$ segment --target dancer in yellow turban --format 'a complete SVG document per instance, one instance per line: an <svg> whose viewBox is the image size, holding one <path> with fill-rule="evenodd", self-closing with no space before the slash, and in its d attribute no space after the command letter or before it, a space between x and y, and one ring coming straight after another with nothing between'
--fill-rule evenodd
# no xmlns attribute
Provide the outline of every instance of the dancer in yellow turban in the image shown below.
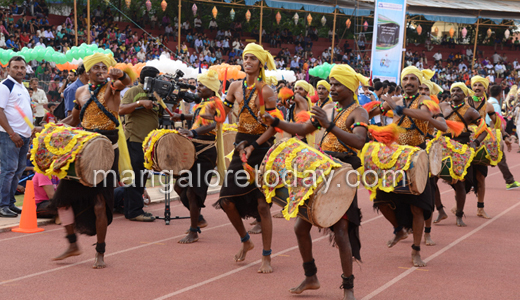
<svg viewBox="0 0 520 300"><path fill-rule="evenodd" d="M119 153L117 146L120 122L119 123L120 92L123 88L131 83L130 77L120 69L107 70L116 63L110 55L96 53L83 59L89 78L89 83L79 88L76 93L75 106L70 116L63 120L63 123L74 127L81 124L85 130L99 133L106 136L114 145L116 158L111 169L116 173L118 168L117 159ZM66 230L69 247L63 254L54 259L61 260L81 253L77 245L75 231L91 235L97 235L96 252L93 268L104 268L105 239L107 227L112 222L112 210L114 206L114 188L117 184L115 174L109 172L105 179L105 183L94 187L87 187L78 182L65 179L61 180L53 200L61 219ZM108 84L107 77L111 77L112 81Z"/></svg>
<svg viewBox="0 0 520 300"><path fill-rule="evenodd" d="M511 144L510 137L501 126L502 121L501 110L497 97L499 98L502 92L500 86L494 87L495 86L489 87L489 80L480 76L475 76L471 78L471 87L474 93L470 100L468 100L471 106L477 110L482 118L485 119L490 120L489 125L502 133L504 142L510 150ZM479 165L474 166L476 180L478 181L478 189L475 190L478 198L477 207L477 216L488 219L490 218L484 210L485 186L485 179L487 176L488 170L487 166ZM505 153L502 153L502 160L497 164L505 179L506 181L506 189L512 189L520 187L519 183L515 181L513 176L508 167L505 155ZM492 88L497 91L494 97L490 97L489 100L486 94ZM495 112L494 104L489 102L492 101L496 104L497 110ZM503 152L503 148L499 150Z"/></svg>
<svg viewBox="0 0 520 300"><path fill-rule="evenodd" d="M260 166L263 158L274 142L275 129L259 123L258 114L264 104L266 112L275 112L277 98L272 88L266 84L260 83L265 77L264 68L275 69L274 61L270 53L257 44L251 43L245 47L243 54L243 65L246 76L245 80L233 82L230 86L224 104L227 113L232 110L234 104L239 106L236 141L237 146L231 159L225 183L220 192L219 200L215 203L215 207L223 209L239 235L242 245L235 257L235 261L240 262L245 260L247 252L254 247L241 219L248 217L260 217L261 223L263 247L262 256L262 261L258 273L272 273L271 258L272 222L269 206L264 195L254 182L243 179L243 170L249 171L253 170L251 178L254 179L254 168Z"/></svg>
<svg viewBox="0 0 520 300"><path fill-rule="evenodd" d="M209 108L209 106L221 105L220 94L221 83L219 81L217 72L213 70L209 70L208 72L198 75L197 94L203 101L195 106L193 114L175 114L172 118L173 121L193 120L193 124L190 130L184 129L179 129L180 134L192 139L197 155L197 159L189 172L180 177L175 183L174 188L180 198L182 203L190 212L190 219L191 221L187 236L180 240L179 243L187 244L199 241L200 228L206 227L207 223L200 213L205 204L209 181L206 175L211 174L217 164L217 153L223 156L223 150L218 152L216 147L208 147L208 142L214 142L218 139L217 122L201 118Z"/></svg>
<svg viewBox="0 0 520 300"><path fill-rule="evenodd" d="M313 119L302 124L287 122L265 114L265 122L272 127L278 127L289 133L303 136L325 127L327 133L322 142L322 151L351 165L355 170L362 165L357 153L365 146L368 122L368 113L355 100L355 91L359 85L360 80L366 82L366 78L358 74L346 65L337 65L332 68L330 75L330 95L336 106L327 112L319 106L312 107ZM334 233L334 241L339 248L342 271L342 287L344 290L344 299L354 299L354 277L352 269L352 256L360 260L360 252L359 226L361 217L356 195L350 207L345 213L344 217L331 227ZM316 289L320 287L317 275L317 268L313 257L312 250L308 245L312 244L310 232L313 225L298 216L295 226L295 231L302 256L305 279L296 287L291 289L290 293L299 294L308 289Z"/></svg>
<svg viewBox="0 0 520 300"><path fill-rule="evenodd" d="M330 95L330 85L327 81L323 80L319 80L317 84L317 88L316 88L318 95L319 99L317 103L315 104L322 108L326 105L333 104Z"/></svg>
<svg viewBox="0 0 520 300"><path fill-rule="evenodd" d="M446 123L431 122L440 111L437 105L425 101L434 102L418 93L419 85L433 76L434 72L427 70L421 71L412 66L404 69L401 75L401 81L404 91L403 99L396 102L391 98L386 96L381 97L385 102L381 104L379 109L371 110L370 117L381 114L392 108L394 115L393 123L406 129L405 133L399 135L398 144L418 147L424 149L428 131L431 123L437 130L447 131ZM434 206L434 199L430 181L428 179L424 192L419 195L388 193L378 190L374 201L374 205L394 227L394 236L387 244L389 248L408 236L406 228L413 228L412 260L414 267L422 267L427 265L421 258L420 248L425 220L431 217Z"/></svg>

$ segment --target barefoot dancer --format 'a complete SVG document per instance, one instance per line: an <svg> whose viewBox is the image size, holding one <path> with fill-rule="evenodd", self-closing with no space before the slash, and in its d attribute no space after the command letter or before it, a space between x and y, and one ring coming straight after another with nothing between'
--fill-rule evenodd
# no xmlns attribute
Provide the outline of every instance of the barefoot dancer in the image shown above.
<svg viewBox="0 0 520 300"><path fill-rule="evenodd" d="M438 103L439 102L437 96L442 91L441 87L429 80L423 80L422 84L420 85L418 90L421 95L429 97L433 100ZM437 183L438 179L434 176L429 178L434 199L435 199L435 205L439 211L439 215L438 219L442 219L447 218L447 216L440 201L440 194L439 189ZM427 246L432 246L436 244L431 237L431 229L433 214L429 219L425 220L424 237L424 241ZM427 135L427 139L433 139L435 135L435 127L431 125L435 122L440 122L439 124L445 123L442 113L437 114L439 115L434 116L430 122Z"/></svg>
<svg viewBox="0 0 520 300"><path fill-rule="evenodd" d="M480 76L475 76L471 78L471 87L475 94L469 102L471 106L477 110L483 119L488 115L494 125L497 123L496 113L492 104L488 103L486 93L489 86L489 80ZM478 198L477 209L477 216L488 219L490 218L484 210L485 186L485 178L487 177L488 167L483 165L474 165L473 172L476 181L475 192ZM518 185L509 171L504 154L502 160L498 165L500 170L503 174L505 179L507 178L506 183L508 188L513 188ZM509 135L502 130L502 133L504 137L504 142L510 147L511 143L509 139ZM510 176L504 176L508 172Z"/></svg>
<svg viewBox="0 0 520 300"><path fill-rule="evenodd" d="M447 130L446 124L439 124L433 121L432 115L427 106L421 102L430 98L418 95L418 88L422 81L431 78L433 72L426 70L422 72L415 67L411 66L402 70L401 80L405 93L403 99L395 103L393 99L386 96L382 97L385 101L380 109L370 111L370 118L392 108L394 115L394 123L406 129L406 133L399 135L398 144L425 148L425 140L430 123L442 132ZM433 210L433 199L430 182L428 180L424 192L420 195L415 195L388 193L378 190L374 203L374 207L378 208L394 228L394 237L386 244L391 247L401 240L407 237L407 233L404 228L413 228L412 261L414 266L418 267L427 266L420 256L420 247L425 219L429 219Z"/></svg>
<svg viewBox="0 0 520 300"><path fill-rule="evenodd" d="M211 176L216 165L217 157L217 149L204 143L198 143L194 141L195 148L198 153L205 148L208 148L202 152L197 154L197 159L190 171L190 173L183 176L176 181L174 188L179 195L184 206L189 209L190 213L191 225L188 231L188 235L178 242L184 244L192 243L198 241L201 225L207 226L207 222L202 218L200 212L204 205L207 194L208 184L211 180ZM212 101L219 99L220 82L216 71L211 70L203 74L198 75L198 80L197 93L203 100L196 108L193 115L175 114L172 120L174 121L191 120L193 124L191 130L179 129L179 133L187 137L205 141L215 141L216 131L216 122L212 121L210 125L203 125L199 115L203 106ZM191 184L189 184L187 179L191 174ZM200 182L197 178L201 178Z"/></svg>
<svg viewBox="0 0 520 300"><path fill-rule="evenodd" d="M262 256L262 263L258 273L272 273L271 260L272 222L270 211L270 207L266 202L265 197L255 183L249 184L243 179L245 176L240 154L246 154L247 162L251 167L259 166L264 156L273 144L275 128L268 128L259 121L257 116L260 109L257 89L259 82L265 78L264 65L269 69L275 69L273 57L259 45L250 42L245 48L243 54L243 64L246 77L244 81L236 81L231 84L225 102L226 113L229 113L234 105L238 105L240 109L238 119L236 141L237 148L234 153L226 176L226 180L220 192L220 197L215 206L224 210L241 238L242 245L239 251L235 256L235 261L240 262L245 260L246 255L254 246L240 218L253 217L261 217L263 249ZM265 85L261 87L266 111L275 110L277 98L271 87Z"/></svg>
<svg viewBox="0 0 520 300"><path fill-rule="evenodd" d="M59 216L66 230L69 248L61 255L53 260L61 260L81 253L77 245L75 231L90 235L97 235L96 251L94 268L104 268L105 239L107 227L111 222L114 203L113 194L116 181L114 173L109 172L106 178L105 184L101 183L96 187L87 187L78 182L65 179L60 181L53 202L58 209ZM111 55L97 53L84 59L84 65L89 78L89 84L81 87L76 91L76 97L75 106L70 116L63 120L64 124L75 126L82 125L85 130L99 133L104 135L111 140L115 146L118 141L118 133L119 119L118 112L120 104L120 91L132 82L130 77L121 70L113 68L108 73L108 68L117 64ZM119 151L115 148L115 157L112 169L117 173ZM107 83L107 77L111 77L113 82Z"/></svg>
<svg viewBox="0 0 520 300"><path fill-rule="evenodd" d="M441 108L445 116L446 120L464 123L463 133L453 139L451 133L443 134L462 144L469 144L475 151L486 136L486 134L479 135L477 139L470 141L470 134L468 126L471 124L479 125L482 119L478 112L469 105L466 101L466 97L471 96L473 93L466 87L464 83L458 82L451 85L451 103L446 102L441 104ZM456 207L456 225L460 227L465 227L466 225L462 219L466 196L467 191L466 187L474 185L472 173L472 165L467 169L467 174L464 181L458 181L454 184L450 184L455 191ZM441 202L439 197L436 202Z"/></svg>
<svg viewBox="0 0 520 300"><path fill-rule="evenodd" d="M357 153L365 144L367 132L368 114L358 103L355 93L360 83L367 84L368 79L357 73L348 65L336 65L331 71L329 76L331 85L330 89L332 98L336 105L325 110L318 106L312 108L316 121L309 121L303 124L296 124L282 121L273 118L266 114L266 122L292 134L305 135L316 131L319 127L326 128L327 133L322 140L322 149L328 154L350 164L355 169L362 165ZM334 241L339 249L341 265L343 272L342 276L343 283L340 287L344 289L344 299L355 299L353 292L352 256L360 260L360 252L359 227L361 219L361 214L358 207L356 194L351 206L340 220L330 228L334 234ZM295 230L301 255L304 262L303 266L305 274L305 278L299 286L290 289L290 293L299 294L308 289L317 289L321 287L316 275L317 269L312 252L312 241L310 233L312 224L298 217L295 226Z"/></svg>

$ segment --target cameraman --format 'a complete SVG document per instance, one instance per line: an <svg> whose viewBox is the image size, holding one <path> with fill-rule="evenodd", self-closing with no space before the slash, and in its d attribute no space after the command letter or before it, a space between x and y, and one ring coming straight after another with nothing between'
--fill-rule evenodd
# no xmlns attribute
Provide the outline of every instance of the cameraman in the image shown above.
<svg viewBox="0 0 520 300"><path fill-rule="evenodd" d="M148 100L147 95L143 88L144 80L147 77L155 78L160 72L155 67L145 66L140 73L139 84L127 90L123 97L119 112L120 115L125 115L125 133L132 166L135 176L135 186L124 187L124 213L126 218L134 221L151 222L156 219L152 214L143 211L144 204L143 199L143 195L147 177L142 174L145 170L144 165L144 156L142 144L146 136L152 131L158 128L159 121L158 115L159 107L152 100Z"/></svg>

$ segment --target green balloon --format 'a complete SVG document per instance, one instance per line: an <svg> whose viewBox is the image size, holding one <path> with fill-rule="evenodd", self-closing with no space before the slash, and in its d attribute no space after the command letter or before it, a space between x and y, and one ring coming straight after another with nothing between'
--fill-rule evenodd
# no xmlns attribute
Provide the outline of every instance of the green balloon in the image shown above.
<svg viewBox="0 0 520 300"><path fill-rule="evenodd" d="M111 51L113 50L107 49L103 52L106 54L109 54L113 56L115 54Z"/></svg>
<svg viewBox="0 0 520 300"><path fill-rule="evenodd" d="M33 51L30 48L27 52L26 50L26 54L25 52L24 55L28 61L30 61L34 59Z"/></svg>
<svg viewBox="0 0 520 300"><path fill-rule="evenodd" d="M80 58L84 58L86 55L86 49L84 47L80 47L78 50L78 55Z"/></svg>
<svg viewBox="0 0 520 300"><path fill-rule="evenodd" d="M89 56L93 54L94 54L93 50L89 48L86 48L85 52L85 56Z"/></svg>
<svg viewBox="0 0 520 300"><path fill-rule="evenodd" d="M67 60L68 61L72 61L73 59L73 54L71 50L68 50L65 55L65 56Z"/></svg>
<svg viewBox="0 0 520 300"><path fill-rule="evenodd" d="M7 51L3 50L5 49L0 49L0 60L4 60L4 62L7 58Z"/></svg>
<svg viewBox="0 0 520 300"><path fill-rule="evenodd" d="M312 76L316 77L317 73L316 75L316 71L315 68L313 68L309 70L309 74Z"/></svg>

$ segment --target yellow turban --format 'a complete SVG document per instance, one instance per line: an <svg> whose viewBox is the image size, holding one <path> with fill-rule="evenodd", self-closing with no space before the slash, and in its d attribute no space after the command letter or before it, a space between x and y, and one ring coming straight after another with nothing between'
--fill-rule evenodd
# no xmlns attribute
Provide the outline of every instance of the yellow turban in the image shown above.
<svg viewBox="0 0 520 300"><path fill-rule="evenodd" d="M201 74L198 75L197 80L206 87L215 92L216 96L220 98L220 88L221 84L218 78L218 73L214 70L210 70L205 73Z"/></svg>
<svg viewBox="0 0 520 300"><path fill-rule="evenodd" d="M360 82L364 86L369 86L369 79L362 75L358 73L348 65L343 64L341 65L336 65L332 68L328 78L333 78L338 81L349 89L354 92L354 100L358 103L356 92L359 87Z"/></svg>
<svg viewBox="0 0 520 300"><path fill-rule="evenodd" d="M443 91L443 90L440 86L429 80L425 80L425 81L421 83L425 85L429 88L430 92L430 94L433 95L437 96L439 93Z"/></svg>
<svg viewBox="0 0 520 300"><path fill-rule="evenodd" d="M466 85L464 83L460 82L455 82L457 83L453 83L450 89L450 92L455 88L457 87L463 90L464 94L467 96L473 96L474 94L474 92L470 89L468 89Z"/></svg>
<svg viewBox="0 0 520 300"><path fill-rule="evenodd" d="M409 66L402 70L401 77L401 82L405 76L411 74L415 75L418 79L422 85L423 81L431 79L435 73L434 71L428 69L420 70L417 67L413 66Z"/></svg>
<svg viewBox="0 0 520 300"><path fill-rule="evenodd" d="M471 78L471 86L473 87L474 84L478 82L482 83L487 91L489 84L489 80L480 76L475 76Z"/></svg>
<svg viewBox="0 0 520 300"><path fill-rule="evenodd" d="M312 85L308 83L304 80L299 80L295 82L295 87L301 87L311 96L315 94L315 91Z"/></svg>
<svg viewBox="0 0 520 300"><path fill-rule="evenodd" d="M111 54L107 54L95 53L95 54L88 56L83 59L83 64L85 68L86 72L87 72L96 64L101 62L105 64L107 67L111 67L116 65L116 62Z"/></svg>
<svg viewBox="0 0 520 300"><path fill-rule="evenodd" d="M320 80L319 82L318 80L317 87L321 85L324 86L330 93L330 85L327 81L323 80Z"/></svg>
<svg viewBox="0 0 520 300"><path fill-rule="evenodd" d="M261 75L263 81L265 78L264 66L269 70L275 70L276 68L275 62L273 56L261 46L257 44L253 43L249 43L245 48L243 52L243 58L244 58L246 54L253 54L260 61L261 65Z"/></svg>
<svg viewBox="0 0 520 300"><path fill-rule="evenodd" d="M275 76L266 76L265 81L264 79L265 84L269 85L270 86L276 86L278 82L278 81Z"/></svg>

